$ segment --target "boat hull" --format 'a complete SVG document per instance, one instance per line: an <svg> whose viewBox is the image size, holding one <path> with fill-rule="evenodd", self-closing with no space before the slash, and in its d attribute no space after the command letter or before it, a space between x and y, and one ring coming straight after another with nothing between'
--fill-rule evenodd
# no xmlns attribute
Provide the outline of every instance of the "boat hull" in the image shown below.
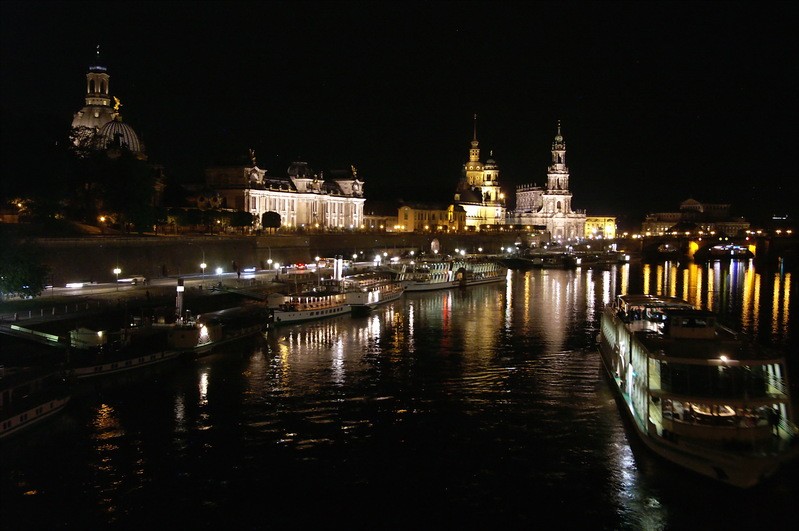
<svg viewBox="0 0 799 531"><path fill-rule="evenodd" d="M79 379L90 378L119 373L151 366L167 362L179 358L183 353L182 349L172 351L164 351L131 358L121 359L93 365L78 367L74 368L69 371L70 376Z"/></svg>
<svg viewBox="0 0 799 531"><path fill-rule="evenodd" d="M367 299L369 294L365 292L355 294L356 296L351 299L352 312L358 314L367 313L378 306L392 302L400 299L405 291L403 288L392 291L384 292L374 292L372 298L367 302L361 302L362 300Z"/></svg>
<svg viewBox="0 0 799 531"><path fill-rule="evenodd" d="M405 291L411 292L428 291L461 287L468 287L478 285L497 283L502 282L506 280L504 276L498 276L496 277L484 278L461 281L457 280L437 282L416 282L412 281L406 286Z"/></svg>
<svg viewBox="0 0 799 531"><path fill-rule="evenodd" d="M331 317L350 314L352 310L351 304L344 304L325 308L302 310L283 310L275 309L273 316L273 324L276 326L303 322Z"/></svg>
<svg viewBox="0 0 799 531"><path fill-rule="evenodd" d="M636 436L648 449L662 458L703 476L740 488L749 488L757 485L775 473L783 463L796 457L796 451L777 456L750 456L735 452L709 451L698 444L683 440L678 444L659 435L648 432L642 428L641 419L636 418L630 398L624 390L623 381L616 376L610 361L614 354L610 344L600 335L598 349L604 370L615 396L616 402L629 430L634 431Z"/></svg>
<svg viewBox="0 0 799 531"><path fill-rule="evenodd" d="M12 436L29 428L53 416L62 411L70 401L70 396L65 396L50 400L36 405L24 411L17 412L4 419L0 423L0 439Z"/></svg>

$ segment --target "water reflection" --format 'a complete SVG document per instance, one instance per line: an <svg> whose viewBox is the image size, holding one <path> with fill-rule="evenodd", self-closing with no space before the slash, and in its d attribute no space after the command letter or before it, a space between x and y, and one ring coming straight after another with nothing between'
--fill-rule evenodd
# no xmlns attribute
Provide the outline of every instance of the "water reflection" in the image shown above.
<svg viewBox="0 0 799 531"><path fill-rule="evenodd" d="M663 264L642 264L641 269L641 290L646 294L679 296L695 306L719 313L722 318L727 320L726 324L762 340L766 340L778 346L785 346L789 341L791 273L783 274L757 271L752 261L738 261L720 262L679 264L667 262ZM623 267L615 273L621 278L621 293L630 293L627 275ZM767 311L767 323L760 322L762 311ZM760 330L765 325L766 329Z"/></svg>
<svg viewBox="0 0 799 531"><path fill-rule="evenodd" d="M686 528L680 517L719 527L735 527L737 515L718 510L729 493L715 495L664 465L658 466L632 448L593 348L601 309L619 293L653 293L680 296L699 307L715 308L730 325L780 345L794 344L790 320L791 276L760 272L747 262L705 264L623 264L606 269L540 270L508 273L507 283L408 295L363 317L338 317L279 329L263 343L221 352L207 361L182 364L171 377L143 378L138 386L76 401L62 419L78 418L59 450L64 456L43 463L41 448L20 448L10 461L8 477L33 476L28 485L5 487L3 493L25 489L53 493L46 501L60 504L59 516L102 510L105 525L109 513L130 517L157 503L171 506L183 527L207 526L210 513L245 519L236 525L295 525L297 499L330 500L324 520L355 498L374 510L375 527L391 527L377 513L406 516L405 526L450 523L451 515L486 517L477 523L487 528L539 523L541 515L556 508L563 528L647 529ZM772 516L774 492L796 493L782 483L759 498L756 504ZM507 489L518 484L536 485L534 497L529 489ZM58 527L49 520L38 528ZM697 501L686 510L686 498Z"/></svg>

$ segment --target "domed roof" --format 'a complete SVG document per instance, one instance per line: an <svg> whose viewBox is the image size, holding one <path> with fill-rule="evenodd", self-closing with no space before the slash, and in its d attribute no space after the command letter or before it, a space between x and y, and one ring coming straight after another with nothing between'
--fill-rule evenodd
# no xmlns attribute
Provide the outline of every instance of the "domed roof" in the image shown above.
<svg viewBox="0 0 799 531"><path fill-rule="evenodd" d="M295 178L314 178L313 171L307 162L297 161L292 162L287 171L288 175Z"/></svg>
<svg viewBox="0 0 799 531"><path fill-rule="evenodd" d="M127 149L132 152L139 153L144 151L143 146L140 142L138 137L132 127L123 122L118 117L99 128L97 135L97 149L108 149L114 147L122 147Z"/></svg>
<svg viewBox="0 0 799 531"><path fill-rule="evenodd" d="M496 161L492 158L489 158L486 162L484 166L485 169L497 169L497 165Z"/></svg>
<svg viewBox="0 0 799 531"><path fill-rule="evenodd" d="M74 115L71 128L85 127L93 130L100 127L113 119L114 113L113 109L109 106L105 105L87 105Z"/></svg>

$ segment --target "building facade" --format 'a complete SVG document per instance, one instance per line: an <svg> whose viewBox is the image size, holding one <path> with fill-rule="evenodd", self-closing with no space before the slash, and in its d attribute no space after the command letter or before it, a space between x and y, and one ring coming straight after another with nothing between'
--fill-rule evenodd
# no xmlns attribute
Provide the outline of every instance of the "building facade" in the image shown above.
<svg viewBox="0 0 799 531"><path fill-rule="evenodd" d="M474 119L474 132L469 153L469 160L464 164L461 178L458 183L454 197L454 204L462 208L466 216L466 230L480 230L480 226L489 225L504 224L506 215L505 197L500 187L499 180L500 171L496 161L490 158L483 164L480 159L479 141L477 140L476 125L477 115Z"/></svg>
<svg viewBox="0 0 799 531"><path fill-rule="evenodd" d="M461 205L453 204L443 207L431 205L413 204L402 204L398 210L397 222L393 231L400 232L437 232L462 231L466 229L468 222L467 213Z"/></svg>
<svg viewBox="0 0 799 531"><path fill-rule="evenodd" d="M83 156L93 151L104 151L116 148L128 150L142 160L146 160L145 147L132 127L123 121L120 113L121 103L119 99L110 95L110 78L106 67L102 65L98 46L93 63L86 74L85 104L73 117L70 132L70 140L77 155Z"/></svg>
<svg viewBox="0 0 799 531"><path fill-rule="evenodd" d="M584 237L587 239L615 239L617 226L616 223L616 217L602 216L586 216Z"/></svg>
<svg viewBox="0 0 799 531"><path fill-rule="evenodd" d="M314 173L306 162L295 162L290 165L286 177L273 177L257 166L254 156L251 152L252 166L235 166L206 168L206 185L221 197L221 207L249 212L255 216L255 228L262 226L262 215L267 212L275 212L280 215L281 227L317 230L346 230L363 229L364 217L363 208L365 200L363 193L364 184L358 177L355 166L345 174L329 179Z"/></svg>
<svg viewBox="0 0 799 531"><path fill-rule="evenodd" d="M585 234L586 215L584 211L576 211L572 209L572 194L569 188L569 171L566 162L566 144L561 132L561 126L559 121L556 135L551 150L552 160L547 172L547 184L545 188L528 184L517 187L516 194L516 207L508 216L508 224L532 226L543 228L549 233L552 240L559 241L583 238Z"/></svg>
<svg viewBox="0 0 799 531"><path fill-rule="evenodd" d="M678 212L664 212L648 214L642 224L642 234L651 235L660 235L675 232L690 232L721 233L729 235L734 235L749 229L750 224L745 218L730 216L731 204L702 203L694 199L690 198L681 203Z"/></svg>

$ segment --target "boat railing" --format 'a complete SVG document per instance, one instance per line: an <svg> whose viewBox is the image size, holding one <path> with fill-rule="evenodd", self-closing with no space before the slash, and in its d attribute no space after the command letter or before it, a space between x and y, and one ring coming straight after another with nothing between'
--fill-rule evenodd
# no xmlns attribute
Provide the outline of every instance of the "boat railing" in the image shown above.
<svg viewBox="0 0 799 531"><path fill-rule="evenodd" d="M769 374L768 374L765 379L766 386L775 390L778 394L786 396L790 393L789 392L788 387L786 381L782 378Z"/></svg>

